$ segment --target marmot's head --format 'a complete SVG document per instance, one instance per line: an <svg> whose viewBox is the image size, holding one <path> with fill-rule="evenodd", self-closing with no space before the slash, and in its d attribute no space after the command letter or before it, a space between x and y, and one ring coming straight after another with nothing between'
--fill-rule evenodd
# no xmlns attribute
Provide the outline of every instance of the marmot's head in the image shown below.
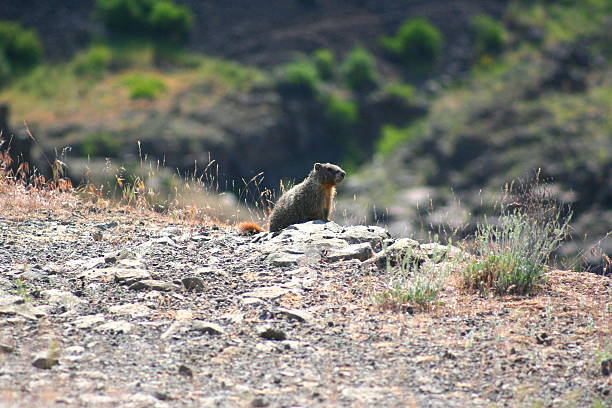
<svg viewBox="0 0 612 408"><path fill-rule="evenodd" d="M345 177L346 173L343 169L336 165L328 163L315 163L313 170L316 175L318 181L322 184L332 184L334 185L340 183Z"/></svg>

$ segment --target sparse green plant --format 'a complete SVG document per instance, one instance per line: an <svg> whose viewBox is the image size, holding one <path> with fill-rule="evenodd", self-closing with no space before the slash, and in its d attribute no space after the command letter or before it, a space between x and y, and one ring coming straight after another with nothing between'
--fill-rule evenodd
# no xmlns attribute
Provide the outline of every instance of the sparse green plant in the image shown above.
<svg viewBox="0 0 612 408"><path fill-rule="evenodd" d="M315 51L312 55L312 60L317 70L319 77L324 80L329 80L334 77L334 73L336 66L336 57L332 50L323 48Z"/></svg>
<svg viewBox="0 0 612 408"><path fill-rule="evenodd" d="M495 55L500 53L503 49L506 43L508 35L504 25L500 22L487 15L481 14L472 17L470 23L475 39L475 51L478 56L491 55Z"/></svg>
<svg viewBox="0 0 612 408"><path fill-rule="evenodd" d="M405 21L398 30L395 36L389 37L383 37L381 40L381 45L394 55L399 58L412 69L418 73L422 73L432 68L440 54L444 43L442 34L439 29L432 24L425 18L413 18Z"/></svg>
<svg viewBox="0 0 612 408"><path fill-rule="evenodd" d="M31 68L40 62L43 56L43 48L39 38L34 30L26 29L18 23L9 21L0 21L0 83L7 79L9 75L15 74Z"/></svg>
<svg viewBox="0 0 612 408"><path fill-rule="evenodd" d="M332 94L327 99L325 103L325 115L328 122L333 131L337 133L346 134L350 128L358 122L359 118L359 110L357 104L351 100Z"/></svg>
<svg viewBox="0 0 612 408"><path fill-rule="evenodd" d="M357 91L361 90L365 90L374 86L378 80L378 76L375 59L369 51L362 47L355 47L350 52L342 64L342 72L346 81L350 88Z"/></svg>
<svg viewBox="0 0 612 408"><path fill-rule="evenodd" d="M412 307L422 310L428 310L434 305L444 287L448 273L436 266L431 262L424 263L420 255L409 249L400 259L399 263L393 266L388 258L386 269L391 278L385 290L376 296L376 299L381 306L399 310Z"/></svg>
<svg viewBox="0 0 612 408"><path fill-rule="evenodd" d="M111 49L109 47L102 45L95 45L75 57L73 64L74 72L78 75L85 76L98 77L104 74L110 67L113 57Z"/></svg>
<svg viewBox="0 0 612 408"><path fill-rule="evenodd" d="M213 79L221 83L240 90L245 90L253 85L266 81L267 77L264 72L255 68L247 66L234 62L221 59L207 57L201 61L198 70L199 75L203 78L209 79Z"/></svg>
<svg viewBox="0 0 612 408"><path fill-rule="evenodd" d="M278 86L283 91L313 96L317 94L318 92L321 80L318 75L317 69L312 62L305 58L301 58L293 61L281 67L278 80Z"/></svg>
<svg viewBox="0 0 612 408"><path fill-rule="evenodd" d="M27 286L21 278L15 278L15 284L16 288L14 292L14 294L23 298L24 302L28 302L31 300L31 296L29 294ZM24 270L26 270L28 265L24 265Z"/></svg>
<svg viewBox="0 0 612 408"><path fill-rule="evenodd" d="M411 103L414 97L415 90L413 86L409 84L401 82L392 82L385 85L384 90L385 93L395 98L397 98L407 103Z"/></svg>
<svg viewBox="0 0 612 408"><path fill-rule="evenodd" d="M542 280L552 252L557 249L567 234L571 213L567 214L550 198L545 185L540 183L538 174L531 182L512 184L505 189L508 195L513 198L513 203L501 209L501 213L495 223L488 219L478 225L473 244L476 254L479 258L468 263L463 270L463 282L466 288L484 293L491 291L497 294L527 294L534 290Z"/></svg>
<svg viewBox="0 0 612 408"><path fill-rule="evenodd" d="M160 94L166 90L166 84L159 78L149 74L133 74L123 79L123 84L127 86L129 90L131 99L144 99L153 100L157 98Z"/></svg>
<svg viewBox="0 0 612 408"><path fill-rule="evenodd" d="M190 10L185 6L176 4L169 0L96 0L96 15L106 26L108 30L117 34L137 36L148 35L152 36L159 40L177 43L185 42L193 24L193 16Z"/></svg>
<svg viewBox="0 0 612 408"><path fill-rule="evenodd" d="M376 145L376 151L383 156L388 155L401 145L414 141L421 137L425 134L425 129L426 123L423 121L417 121L405 127L401 128L391 125L384 125L381 131L381 136Z"/></svg>

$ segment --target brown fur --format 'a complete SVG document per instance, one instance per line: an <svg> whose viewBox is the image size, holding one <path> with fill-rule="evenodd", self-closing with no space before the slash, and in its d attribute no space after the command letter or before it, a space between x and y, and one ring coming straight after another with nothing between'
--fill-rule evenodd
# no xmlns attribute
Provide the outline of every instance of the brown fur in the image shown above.
<svg viewBox="0 0 612 408"><path fill-rule="evenodd" d="M346 173L338 166L328 163L315 163L313 169L303 181L286 192L279 198L270 217L270 231L278 231L290 225L315 220L330 221L336 190L335 186L342 181ZM242 223L237 226L241 231L254 233L264 230L255 223Z"/></svg>

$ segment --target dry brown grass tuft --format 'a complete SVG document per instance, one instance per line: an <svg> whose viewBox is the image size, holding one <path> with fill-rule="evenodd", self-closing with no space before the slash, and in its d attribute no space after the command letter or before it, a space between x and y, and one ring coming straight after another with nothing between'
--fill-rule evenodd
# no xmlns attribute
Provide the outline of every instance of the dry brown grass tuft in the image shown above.
<svg viewBox="0 0 612 408"><path fill-rule="evenodd" d="M51 165L52 178L47 178L35 170L27 163L14 163L9 150L0 151L0 216L12 219L43 218L52 213L56 215L70 216L87 214L88 219L113 216L150 221L181 223L189 225L226 225L219 221L210 205L200 208L195 205L180 205L177 199L174 203L161 205L154 199L156 193L146 186L143 180L138 178L128 183L118 177L117 183L121 189L119 200L113 199L103 187L89 184L74 187L69 179L64 177L64 163L56 158Z"/></svg>

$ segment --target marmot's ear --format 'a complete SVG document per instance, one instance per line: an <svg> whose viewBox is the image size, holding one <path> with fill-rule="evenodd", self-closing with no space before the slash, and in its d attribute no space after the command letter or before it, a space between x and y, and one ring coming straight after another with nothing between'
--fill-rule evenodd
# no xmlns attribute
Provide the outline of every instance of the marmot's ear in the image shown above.
<svg viewBox="0 0 612 408"><path fill-rule="evenodd" d="M318 171L319 170L322 168L322 164L320 163L315 163L314 166L314 170Z"/></svg>

